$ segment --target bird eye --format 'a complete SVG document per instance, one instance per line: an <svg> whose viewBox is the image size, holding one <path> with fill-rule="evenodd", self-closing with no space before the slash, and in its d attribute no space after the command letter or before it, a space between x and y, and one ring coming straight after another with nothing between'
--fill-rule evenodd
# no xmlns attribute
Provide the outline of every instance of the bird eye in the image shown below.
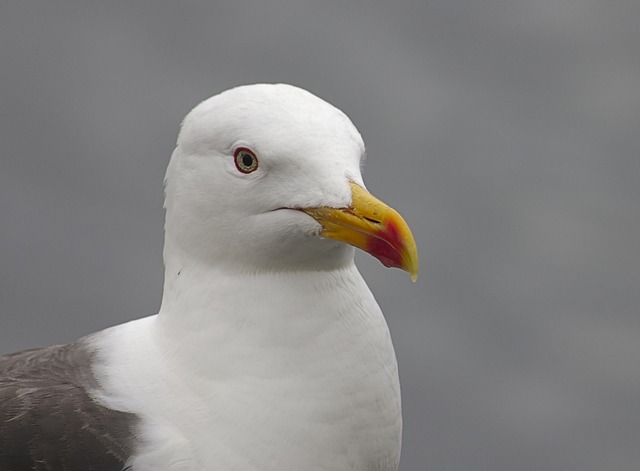
<svg viewBox="0 0 640 471"><path fill-rule="evenodd" d="M235 164L238 170L243 173L247 174L255 171L258 167L258 160L254 153L250 150L246 148L237 148L234 154Z"/></svg>

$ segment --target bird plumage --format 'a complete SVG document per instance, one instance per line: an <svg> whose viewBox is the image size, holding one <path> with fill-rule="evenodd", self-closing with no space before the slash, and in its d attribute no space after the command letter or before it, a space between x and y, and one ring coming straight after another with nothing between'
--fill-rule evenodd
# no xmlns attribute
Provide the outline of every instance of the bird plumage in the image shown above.
<svg viewBox="0 0 640 471"><path fill-rule="evenodd" d="M94 354L85 342L79 341L68 345L60 345L26 351L0 357L0 470L7 471L30 470L78 470L119 471L123 469L134 445L133 428L137 419L134 415L110 409L91 399L91 391L98 387L89 362Z"/></svg>
<svg viewBox="0 0 640 471"><path fill-rule="evenodd" d="M357 130L342 112L304 90L292 86L264 84L234 88L201 103L185 119L166 175L165 278L161 312L87 336L72 344L16 354L0 359L0 417L0 470L46 469L63 471L129 469L133 471L184 470L269 471L306 470L396 471L399 462L401 435L400 395L396 360L387 325L375 300L354 264L354 246L365 249L388 265L417 273L417 254L411 233L401 217L365 190L360 171L365 147ZM235 161L239 149L248 154L246 164Z"/></svg>

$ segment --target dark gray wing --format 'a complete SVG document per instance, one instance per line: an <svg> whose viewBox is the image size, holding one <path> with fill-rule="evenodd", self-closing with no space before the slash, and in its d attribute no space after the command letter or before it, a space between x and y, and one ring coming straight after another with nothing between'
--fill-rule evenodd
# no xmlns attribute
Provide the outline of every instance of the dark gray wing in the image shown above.
<svg viewBox="0 0 640 471"><path fill-rule="evenodd" d="M93 401L87 390L99 388L91 372L92 351L80 340L72 344L25 351L0 357L0 471L121 471L133 450L133 438L132 429L136 421L135 415L109 409Z"/></svg>

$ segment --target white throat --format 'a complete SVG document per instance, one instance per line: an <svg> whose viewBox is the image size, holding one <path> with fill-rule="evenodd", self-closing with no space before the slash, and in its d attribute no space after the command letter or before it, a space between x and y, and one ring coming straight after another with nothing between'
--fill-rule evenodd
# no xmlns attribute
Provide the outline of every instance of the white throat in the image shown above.
<svg viewBox="0 0 640 471"><path fill-rule="evenodd" d="M207 454L192 458L208 470L218 466L231 470L338 469L391 471L397 469L401 436L400 397L396 361L387 325L376 302L354 264L350 263L342 268L326 271L250 273L230 273L204 265L186 265L165 289L162 307L156 321L156 345L170 365L169 381L200 405L198 411L187 411L173 404L157 404L184 424L179 434L191 443L198 442ZM288 450L282 455L274 455L272 450Z"/></svg>
<svg viewBox="0 0 640 471"><path fill-rule="evenodd" d="M132 462L133 470L176 469L194 471L225 469L236 471L316 470L333 469L396 471L398 465L401 436L400 395L396 360L386 322L372 295L353 263L335 270L268 273L235 273L201 264L184 264L181 273L168 281L159 315L125 324L104 332L95 342L104 360L96 371L105 391L99 399L109 406L135 413L141 419L139 432L144 442Z"/></svg>
<svg viewBox="0 0 640 471"><path fill-rule="evenodd" d="M214 376L233 373L225 370L230 364L238 374L281 375L291 374L291 369L304 368L309 360L331 363L344 355L357 355L357 344L352 337L387 335L387 328L381 313L372 295L352 261L339 268L319 271L234 271L196 262L181 257L174 251L172 260L168 260L163 302L158 318L158 326L165 353L191 367L198 369L198 373ZM216 352L211 358L201 355L207 351Z"/></svg>

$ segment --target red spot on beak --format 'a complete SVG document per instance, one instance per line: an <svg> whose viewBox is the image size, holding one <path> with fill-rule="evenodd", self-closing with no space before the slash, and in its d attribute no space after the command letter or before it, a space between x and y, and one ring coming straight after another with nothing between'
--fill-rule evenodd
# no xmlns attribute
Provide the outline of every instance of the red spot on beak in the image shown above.
<svg viewBox="0 0 640 471"><path fill-rule="evenodd" d="M403 245L398 228L393 221L388 221L382 231L378 234L371 236L367 242L367 251L381 262L386 267L403 268L403 261L401 251Z"/></svg>

